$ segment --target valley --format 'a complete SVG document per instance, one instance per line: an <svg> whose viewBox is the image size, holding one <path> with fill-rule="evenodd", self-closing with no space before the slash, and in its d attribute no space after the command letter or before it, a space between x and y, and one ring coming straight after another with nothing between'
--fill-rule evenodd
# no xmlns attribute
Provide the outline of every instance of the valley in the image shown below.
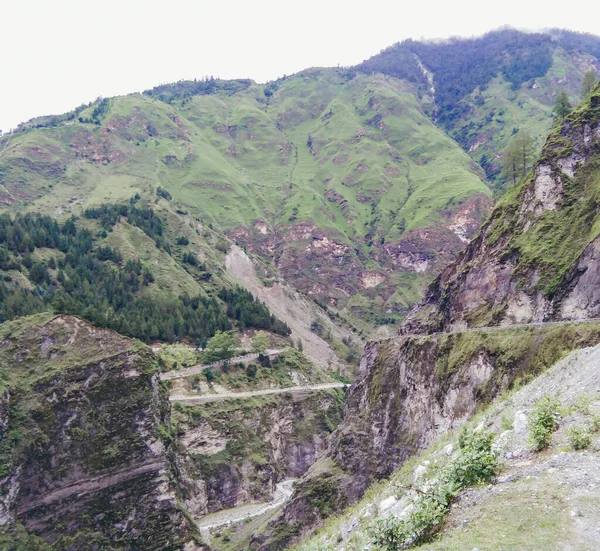
<svg viewBox="0 0 600 551"><path fill-rule="evenodd" d="M144 549L197 551L325 551L425 549L593 549L599 449L597 348L600 344L599 253L600 105L600 38L566 31L524 32L502 29L477 38L430 42L405 40L352 67L311 68L261 85L251 80L188 79L132 94L96 100L61 115L34 118L0 138L0 550ZM489 536L492 525L502 532L502 542ZM593 77L583 94L584 75Z"/></svg>

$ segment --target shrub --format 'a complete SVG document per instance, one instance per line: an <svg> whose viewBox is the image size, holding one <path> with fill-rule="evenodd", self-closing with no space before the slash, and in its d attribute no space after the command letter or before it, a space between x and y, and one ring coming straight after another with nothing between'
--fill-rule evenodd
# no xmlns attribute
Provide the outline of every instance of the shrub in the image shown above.
<svg viewBox="0 0 600 551"><path fill-rule="evenodd" d="M158 196L159 196L167 200L171 200L172 198L171 194L166 190L163 188L159 186L156 191Z"/></svg>
<svg viewBox="0 0 600 551"><path fill-rule="evenodd" d="M200 389L201 387L201 380L200 375L194 375L190 377L190 385L192 389Z"/></svg>
<svg viewBox="0 0 600 551"><path fill-rule="evenodd" d="M585 427L581 425L575 425L568 430L567 433L569 445L575 450L580 450L585 449L590 446L591 442L591 435L589 430Z"/></svg>
<svg viewBox="0 0 600 551"><path fill-rule="evenodd" d="M460 491L469 486L490 481L498 472L500 466L497 455L492 449L493 434L478 432L470 434L463 430L459 438L460 450L454 459L440 471L437 482L426 492L419 493L413 503L413 507L405 518L390 517L375 522L370 529L371 538L376 549L384 551L397 551L429 541L439 529L449 506Z"/></svg>
<svg viewBox="0 0 600 551"><path fill-rule="evenodd" d="M556 429L561 418L560 411L561 406L559 401L555 398L547 396L536 401L529 419L529 428L530 440L537 452L545 449L550 445L553 433Z"/></svg>
<svg viewBox="0 0 600 551"><path fill-rule="evenodd" d="M501 428L506 431L512 429L514 425L514 415L510 415L505 413L506 414L502 415L501 422Z"/></svg>

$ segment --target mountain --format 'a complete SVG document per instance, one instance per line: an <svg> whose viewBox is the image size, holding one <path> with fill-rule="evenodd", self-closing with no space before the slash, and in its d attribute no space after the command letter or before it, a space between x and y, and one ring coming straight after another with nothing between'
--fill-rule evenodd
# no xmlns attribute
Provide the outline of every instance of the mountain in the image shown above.
<svg viewBox="0 0 600 551"><path fill-rule="evenodd" d="M17 133L3 139L0 166L1 200L6 210L24 209L66 218L98 203L123 201L138 193L144 200L155 200L158 186L172 196L172 205L225 233L248 251L259 254L278 269L287 282L325 304L342 311L361 328L383 319L398 319L421 296L426 283L460 251L492 204L482 171L427 116L411 85L386 76L368 77L336 69L309 70L264 87L247 83L231 90L223 83L215 84L210 94L198 90L198 82L159 87L146 93L104 100L55 120L33 121Z"/></svg>
<svg viewBox="0 0 600 551"><path fill-rule="evenodd" d="M573 350L600 343L598 315L597 207L596 194L600 171L600 85L550 135L530 175L501 199L480 232L454 263L447 267L430 287L423 301L410 313L397 338L371 342L366 345L359 374L346 399L343 421L333 436L325 465L321 462L302 480L284 511L257 539L260 549L283 548L324 523L323 519L355 502L373 482L388 477L407 460L430 445L437 438L462 424L496 397L537 376ZM317 494L327 503L319 509L311 507Z"/></svg>
<svg viewBox="0 0 600 551"><path fill-rule="evenodd" d="M423 293L426 286L457 255L478 229L491 207L492 190L501 193L507 186L499 171L503 150L522 127L540 144L552 125L551 109L560 88L565 88L575 103L585 70L599 71L599 38L562 31L534 34L503 30L475 39L430 43L405 41L353 68L311 69L261 86L249 80L184 81L159 86L144 93L99 100L64 115L34 119L0 140L0 202L6 210L26 209L64 218L102 202L122 202L137 194L153 202L159 187L171 195L173 206L214 227L276 268L288 283L338 313L366 335L376 326L401 320Z"/></svg>
<svg viewBox="0 0 600 551"><path fill-rule="evenodd" d="M201 539L197 530L179 503L172 442L169 437L169 407L166 394L159 387L156 358L148 348L108 330L99 329L76 317L39 314L2 324L0 424L1 435L0 468L2 491L0 499L0 547L4 549L81 549L96 545L102 548L180 549Z"/></svg>
<svg viewBox="0 0 600 551"><path fill-rule="evenodd" d="M434 119L484 168L498 193L506 190L507 184L501 176L501 157L511 138L521 129L530 133L540 148L552 125L552 109L559 92L564 88L574 104L579 103L581 86L584 72L591 70L600 75L600 37L556 29L540 33L529 33L507 29L489 33L479 38L429 42L407 41L394 45L356 67L358 71L366 73L379 72L416 83L421 93L432 94L435 104Z"/></svg>
<svg viewBox="0 0 600 551"><path fill-rule="evenodd" d="M539 549L596 549L596 528L600 520L597 507L599 486L589 480L598 473L600 463L597 451L599 403L596 390L600 381L598 367L600 346L573 352L530 382L501 397L458 430L445 434L405 464L387 480L380 481L354 506L336 518L331 518L315 537L296 547L300 551L326 550L347 551L368 546L385 549L380 540L406 542L405 535L420 533L422 542L406 547L435 551L458 551L470 549L535 551ZM491 471L493 478L476 483L460 481L460 476L451 480L460 486L449 507L438 517L434 509L426 510L427 496L435 495L443 486L438 483L442 475L448 479L458 466L467 464L476 475ZM544 450L537 453L531 443L532 427L538 426L541 412L551 412L557 421ZM492 453L477 455L468 447L471 442L485 443L491 437Z"/></svg>
<svg viewBox="0 0 600 551"><path fill-rule="evenodd" d="M461 255L459 261L446 269L429 289L423 302L407 319L404 331L426 332L470 327L599 317L595 285L597 271L596 258L599 245L597 225L598 165L599 145L600 91L597 87L581 106L550 134L535 167L521 185L512 189L497 205L479 234Z"/></svg>
<svg viewBox="0 0 600 551"><path fill-rule="evenodd" d="M530 174L509 190L479 154L486 150L498 160L511 138L527 128L538 140L554 124L550 115L557 84L565 84L574 102L584 71L595 66L597 38L557 31L541 34L500 31L475 40L401 44L354 68L311 69L261 86L249 80L182 81L128 96L100 99L61 116L35 118L0 140L0 425L0 547L82 549L91 547L232 550L246 548L268 551L289 547L362 497L366 490L503 395L532 379L573 350L600 342L597 314L597 188L600 147L600 88L596 87L569 116L553 128ZM489 436L461 436L443 477L456 476L460 463L494 455ZM405 318L397 336L367 343L356 378L359 339ZM443 515L459 492L474 481L468 475L438 495ZM490 460L477 480L487 482L501 468Z"/></svg>

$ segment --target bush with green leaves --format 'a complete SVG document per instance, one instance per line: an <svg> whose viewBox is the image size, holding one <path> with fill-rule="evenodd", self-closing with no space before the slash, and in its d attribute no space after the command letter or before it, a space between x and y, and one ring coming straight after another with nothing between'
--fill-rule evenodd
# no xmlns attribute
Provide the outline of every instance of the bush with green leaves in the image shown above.
<svg viewBox="0 0 600 551"><path fill-rule="evenodd" d="M569 428L567 432L568 441L571 448L575 450L580 450L588 448L591 444L591 440L592 441L590 432L588 428L584 426L580 425L576 425Z"/></svg>
<svg viewBox="0 0 600 551"><path fill-rule="evenodd" d="M550 445L552 438L552 433L557 429L561 416L561 405L557 398L546 396L535 401L533 407L529 420L529 432L530 440L536 451L541 451L545 449Z"/></svg>
<svg viewBox="0 0 600 551"><path fill-rule="evenodd" d="M497 454L492 448L494 434L479 432L471 434L464 432L459 437L459 451L454 459L440 470L437 480L426 491L420 490L406 516L402 518L392 517L377 520L370 528L370 533L375 549L383 551L397 551L430 541L440 528L448 508L457 495L467 487L488 482L499 473L500 465Z"/></svg>

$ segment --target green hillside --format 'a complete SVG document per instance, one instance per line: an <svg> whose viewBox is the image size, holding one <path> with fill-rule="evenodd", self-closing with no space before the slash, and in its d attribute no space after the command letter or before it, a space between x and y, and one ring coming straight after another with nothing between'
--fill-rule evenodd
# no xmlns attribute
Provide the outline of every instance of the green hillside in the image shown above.
<svg viewBox="0 0 600 551"><path fill-rule="evenodd" d="M47 311L78 315L96 324L145 341L180 341L205 343L218 331L262 329L284 336L291 334L287 325L276 318L247 291L235 288L234 282L223 270L216 244L210 243L216 236L210 231L203 235L164 210L162 216L134 199L125 205L105 204L97 208L85 210L81 219L70 218L61 223L51 216L35 214L0 215L0 319L5 320Z"/></svg>
<svg viewBox="0 0 600 551"><path fill-rule="evenodd" d="M405 41L351 69L310 69L261 86L249 80L179 81L137 94L100 100L63 115L33 119L0 141L0 209L39 212L64 219L100 203L123 203L136 194L149 203L169 197L170 207L224 233L247 251L258 255L294 287L343 315L364 330L402 319L440 269L452 261L480 226L491 206L492 190L499 195L507 186L500 172L503 153L511 139L521 131L530 133L538 150L552 125L552 106L562 87L576 103L584 73L590 69L600 73L600 40L593 36L555 31L545 34L528 34L510 30L494 32L477 39L430 43Z"/></svg>
<svg viewBox="0 0 600 551"><path fill-rule="evenodd" d="M411 81L424 93L431 93L435 99L435 119L486 171L486 175L501 194L507 187L501 172L501 157L511 138L521 129L528 131L534 139L539 151L552 125L552 109L557 96L564 88L573 104L579 103L583 74L590 69L600 75L600 38L591 35L555 30L544 33L526 33L514 30L493 31L477 39L458 39L436 42L420 42L408 40L393 46L357 66L356 71L368 73L375 71Z"/></svg>
<svg viewBox="0 0 600 551"><path fill-rule="evenodd" d="M159 186L171 195L173 206L227 233L240 244L270 260L295 287L368 323L402 317L440 267L452 259L467 237L477 229L491 202L483 171L427 117L431 98L417 98L414 86L386 76L366 76L335 69L315 69L263 86L237 81L199 88L199 83L177 83L139 94L99 101L64 116L34 120L0 142L0 202L5 210L34 211L64 218L98 203L126 201L136 193L146 200L156 200Z"/></svg>

